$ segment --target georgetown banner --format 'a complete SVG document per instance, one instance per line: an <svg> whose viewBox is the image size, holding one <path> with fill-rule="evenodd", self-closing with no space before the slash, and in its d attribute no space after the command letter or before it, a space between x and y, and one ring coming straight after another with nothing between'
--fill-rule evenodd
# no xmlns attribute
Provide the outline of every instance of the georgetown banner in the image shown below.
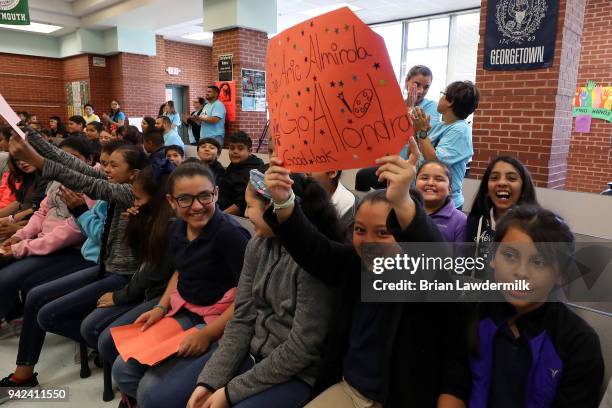
<svg viewBox="0 0 612 408"><path fill-rule="evenodd" d="M15 25L29 25L30 23L28 3L28 0L0 0L0 24Z"/></svg>
<svg viewBox="0 0 612 408"><path fill-rule="evenodd" d="M524 70L551 67L555 48L556 30L558 11L558 0L489 0L487 6L487 12L485 42L484 69L491 70Z"/></svg>

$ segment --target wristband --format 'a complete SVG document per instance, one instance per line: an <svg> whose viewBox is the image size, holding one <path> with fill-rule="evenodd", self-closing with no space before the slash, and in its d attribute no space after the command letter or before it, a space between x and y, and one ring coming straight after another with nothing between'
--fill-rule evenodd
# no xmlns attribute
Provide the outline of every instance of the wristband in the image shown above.
<svg viewBox="0 0 612 408"><path fill-rule="evenodd" d="M293 190L291 190L291 194L290 196L285 202L278 204L274 202L273 205L273 211L275 212L278 210L284 209L289 207L294 204L296 196Z"/></svg>
<svg viewBox="0 0 612 408"><path fill-rule="evenodd" d="M160 308L163 312L165 316L168 313L169 309L169 308L164 306L160 304L159 304L154 307L155 308Z"/></svg>

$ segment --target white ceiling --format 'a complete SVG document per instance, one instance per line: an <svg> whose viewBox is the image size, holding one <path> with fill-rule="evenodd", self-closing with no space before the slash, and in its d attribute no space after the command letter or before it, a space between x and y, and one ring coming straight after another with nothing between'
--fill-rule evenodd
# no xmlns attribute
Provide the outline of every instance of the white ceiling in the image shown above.
<svg viewBox="0 0 612 408"><path fill-rule="evenodd" d="M212 40L188 40L181 36L202 32L203 0L29 0L31 21L53 24L66 28L47 35L58 37L71 32L80 27L96 30L101 30L116 26L126 26L154 31L168 39L203 45L212 45ZM304 11L345 2L363 8L355 13L368 24L400 19L410 18L471 8L480 7L480 0L301 0L277 0L278 18L278 32L311 17Z"/></svg>

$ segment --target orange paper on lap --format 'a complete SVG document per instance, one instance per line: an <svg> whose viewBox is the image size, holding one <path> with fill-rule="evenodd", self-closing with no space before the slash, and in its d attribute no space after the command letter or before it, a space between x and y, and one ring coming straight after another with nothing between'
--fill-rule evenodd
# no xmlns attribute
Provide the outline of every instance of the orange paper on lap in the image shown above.
<svg viewBox="0 0 612 408"><path fill-rule="evenodd" d="M152 366L164 360L178 351L178 347L185 338L192 333L198 330L195 326L186 331L184 331L178 322L172 318L165 317L142 333L143 323L125 325L111 328L111 334L121 357L125 361L132 358L143 364Z"/></svg>

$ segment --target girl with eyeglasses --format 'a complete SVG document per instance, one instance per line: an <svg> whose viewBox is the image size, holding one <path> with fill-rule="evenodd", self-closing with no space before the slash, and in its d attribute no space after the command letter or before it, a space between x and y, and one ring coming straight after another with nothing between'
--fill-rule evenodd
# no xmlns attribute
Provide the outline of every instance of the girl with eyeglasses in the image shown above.
<svg viewBox="0 0 612 408"><path fill-rule="evenodd" d="M217 206L218 192L213 175L205 165L191 162L180 165L169 177L167 199L178 219L169 229L169 251L174 272L158 304L138 317L135 322L143 324L142 330L156 330L156 323L166 317L175 319L185 331L195 326L199 329L184 339L180 345L177 354L152 367L141 364L131 358L126 362L119 356L114 362L112 374L121 391L129 396L131 404L137 401L142 408L159 403L152 396L172 374L193 367L196 373L200 371L210 356L227 323L233 316L233 303L246 247L250 234L230 216L222 212ZM196 385L196 374L190 383L189 393Z"/></svg>

